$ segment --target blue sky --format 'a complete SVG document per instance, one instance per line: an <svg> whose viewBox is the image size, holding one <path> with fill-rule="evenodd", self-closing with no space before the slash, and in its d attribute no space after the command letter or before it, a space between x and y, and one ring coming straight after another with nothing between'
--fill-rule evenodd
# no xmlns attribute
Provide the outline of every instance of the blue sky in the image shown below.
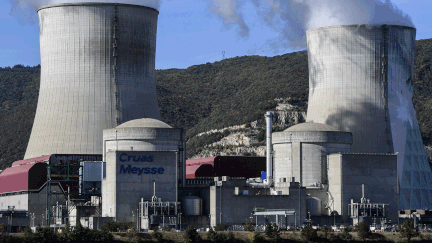
<svg viewBox="0 0 432 243"><path fill-rule="evenodd" d="M269 27L257 13L256 8L251 1L243 1L239 11L242 15L245 23L249 28L249 36L245 37L240 36L239 26L234 24L225 25L223 19L214 13L211 8L211 0L165 0L160 4L158 26L156 60L156 69L183 68L198 64L222 60L222 52L225 51L226 58L249 55L271 56L280 55L298 50L282 44L276 48L269 43L274 43L280 36L281 32L274 28ZM9 14L12 7L9 0L0 0L0 67L11 66L18 64L34 66L40 64L38 22L22 24ZM392 0L395 6L410 16L417 30L417 39L425 39L432 38L432 0Z"/></svg>

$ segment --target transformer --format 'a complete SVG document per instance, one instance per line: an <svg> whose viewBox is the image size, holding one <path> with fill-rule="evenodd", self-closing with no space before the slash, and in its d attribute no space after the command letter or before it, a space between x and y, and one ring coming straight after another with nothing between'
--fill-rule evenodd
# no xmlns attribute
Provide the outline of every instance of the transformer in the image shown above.
<svg viewBox="0 0 432 243"><path fill-rule="evenodd" d="M158 11L149 7L125 4L105 3L68 3L43 6L38 10L40 33L41 67L41 77L38 104L32 131L24 159L55 153L74 154L102 154L102 131L116 126L127 121L143 117L160 119L156 95L155 74L155 61L156 35Z"/></svg>
<svg viewBox="0 0 432 243"><path fill-rule="evenodd" d="M393 25L372 26L368 25L349 25L316 28L307 31L307 36L309 71L309 98L307 122L324 123L342 131L353 133L352 153L398 153L398 172L400 200L399 209L408 209L430 208L432 200L432 176L423 145L418 123L412 101L414 88L412 84L414 67L415 29L410 27Z"/></svg>

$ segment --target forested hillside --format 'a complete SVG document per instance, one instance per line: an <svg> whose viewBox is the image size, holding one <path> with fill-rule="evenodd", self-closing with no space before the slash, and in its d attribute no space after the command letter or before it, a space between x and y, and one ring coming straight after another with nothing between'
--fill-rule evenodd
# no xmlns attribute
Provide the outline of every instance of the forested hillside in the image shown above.
<svg viewBox="0 0 432 243"><path fill-rule="evenodd" d="M248 123L262 118L266 110L274 109L277 104L276 99L287 99L291 104L307 102L308 90L308 78L307 53L303 51L274 57L246 56L227 59L218 62L192 66L186 69L156 70L157 91L162 120L173 126L187 129L188 138L192 138L198 133L218 128ZM14 161L23 158L30 133L36 107L39 86L40 66L32 67L25 67L17 65L12 68L0 68L0 169L9 166ZM423 138L426 145L432 144L432 125L430 121L432 117L432 39L416 41L416 51L414 85L415 89L414 102ZM188 146L189 155L194 154L193 148ZM303 105L295 109L305 110L307 106Z"/></svg>

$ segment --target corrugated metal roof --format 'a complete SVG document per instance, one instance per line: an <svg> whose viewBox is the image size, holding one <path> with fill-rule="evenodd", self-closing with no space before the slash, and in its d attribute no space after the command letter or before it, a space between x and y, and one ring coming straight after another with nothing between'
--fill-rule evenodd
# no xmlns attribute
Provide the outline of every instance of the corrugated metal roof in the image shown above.
<svg viewBox="0 0 432 243"><path fill-rule="evenodd" d="M12 167L20 165L27 164L34 162L48 162L51 155L45 155L40 157L27 159L25 160L21 160L13 162Z"/></svg>
<svg viewBox="0 0 432 243"><path fill-rule="evenodd" d="M13 192L20 191L24 191L28 190L29 182L28 184L29 170L36 164L25 164L23 165L22 165L5 169L0 175L0 193Z"/></svg>

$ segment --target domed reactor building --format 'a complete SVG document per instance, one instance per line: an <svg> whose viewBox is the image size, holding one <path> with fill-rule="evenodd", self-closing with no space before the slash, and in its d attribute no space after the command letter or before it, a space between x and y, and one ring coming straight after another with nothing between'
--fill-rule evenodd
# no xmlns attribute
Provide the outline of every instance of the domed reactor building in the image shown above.
<svg viewBox="0 0 432 243"><path fill-rule="evenodd" d="M356 25L334 26L312 29L307 31L307 38L309 70L309 100L307 122L321 123L329 125L341 131L353 133L353 142L351 148L351 153L397 154L398 166L399 209L418 209L431 208L432 196L432 176L423 145L418 123L412 101L414 88L412 84L414 65L415 38L416 30L410 27L391 25L374 26Z"/></svg>
<svg viewBox="0 0 432 243"><path fill-rule="evenodd" d="M24 159L53 154L102 154L102 130L115 127L127 121L144 117L149 118L160 119L156 94L155 75L155 58L158 11L152 8L136 5L105 3L68 3L43 6L38 9L40 31L41 75L39 98L36 114L30 138Z"/></svg>

